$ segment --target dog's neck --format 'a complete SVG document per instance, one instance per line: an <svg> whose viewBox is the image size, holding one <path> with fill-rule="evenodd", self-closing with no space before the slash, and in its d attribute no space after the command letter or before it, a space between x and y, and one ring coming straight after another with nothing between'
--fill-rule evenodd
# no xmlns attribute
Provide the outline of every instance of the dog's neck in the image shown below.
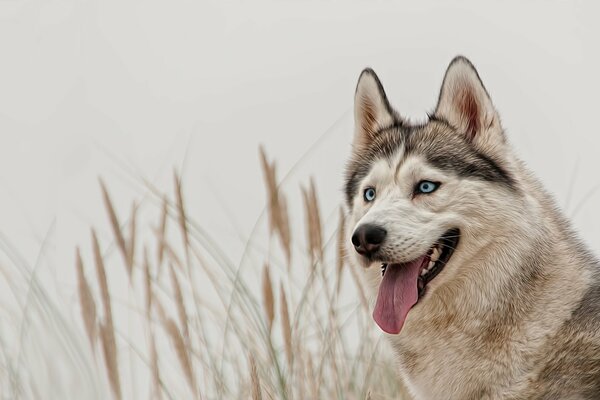
<svg viewBox="0 0 600 400"><path fill-rule="evenodd" d="M472 252L457 262L461 262L461 274L433 292L427 313L440 314L455 313L459 317L491 322L496 319L498 324L514 321L526 320L532 310L552 313L554 309L568 310L584 295L579 288L587 287L590 276L588 267L589 262L583 254L577 259L565 259L566 255L577 254L576 244L565 229L565 220L544 195L529 209L522 212L537 212L539 224L535 226L522 225L517 223L504 232L496 232L486 238L477 238L479 246ZM573 286L573 291L565 298L556 298L552 296L565 286ZM523 221L532 220L524 217Z"/></svg>
<svg viewBox="0 0 600 400"><path fill-rule="evenodd" d="M523 373L537 368L536 362L548 339L556 334L564 321L568 320L585 294L585 289L589 284L589 274L578 261L565 259L565 255L574 254L571 241L567 238L565 232L551 225L556 218L543 218L544 223L522 232L532 235L520 241L499 234L485 246L479 249L477 256L464 261L472 264L460 270L466 271L431 293L430 298L412 311L401 334L392 338L392 343L402 357L401 369L411 384L420 385L437 373L426 370L432 365L430 360L451 359L465 368L455 373L473 376L465 377L465 381L480 382L485 387L485 376L470 367L469 361L478 359L477 349L487 348L490 359L512 360L513 368L498 372L498 378L493 381L499 391L516 384ZM488 368L501 368L501 365L491 362ZM420 360L409 358L413 354L419 354ZM464 348L463 343L470 343L473 347Z"/></svg>

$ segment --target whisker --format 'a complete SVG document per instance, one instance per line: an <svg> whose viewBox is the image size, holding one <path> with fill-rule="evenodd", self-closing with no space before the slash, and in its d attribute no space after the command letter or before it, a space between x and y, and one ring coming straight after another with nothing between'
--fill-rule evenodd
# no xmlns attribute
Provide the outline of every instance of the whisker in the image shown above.
<svg viewBox="0 0 600 400"><path fill-rule="evenodd" d="M444 244L439 244L440 249L441 248L445 248L453 250L453 251L457 249L456 248L452 246Z"/></svg>
<svg viewBox="0 0 600 400"><path fill-rule="evenodd" d="M441 240L448 239L458 238L462 236L459 234L455 234L457 235L452 235L444 236L440 239L443 239Z"/></svg>

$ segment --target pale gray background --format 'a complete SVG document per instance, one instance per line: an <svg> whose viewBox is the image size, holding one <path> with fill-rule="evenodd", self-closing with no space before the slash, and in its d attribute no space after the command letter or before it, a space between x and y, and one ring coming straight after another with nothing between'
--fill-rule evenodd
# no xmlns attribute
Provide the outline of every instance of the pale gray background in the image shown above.
<svg viewBox="0 0 600 400"><path fill-rule="evenodd" d="M394 106L403 114L420 120L434 106L446 64L457 54L467 55L478 69L502 117L511 141L573 220L587 243L600 252L599 158L600 28L597 22L600 7L597 1L573 1L435 2L248 1L0 0L0 231L32 266L37 261L44 237L50 242L49 251L40 256L54 267L52 275L65 297L76 302L73 283L74 246L80 244L89 255L89 226L96 226L104 242L111 237L96 178L105 177L121 214L128 213L131 201L145 198L138 184L143 176L171 193L173 165L183 172L190 215L208 229L234 259L239 258L243 244L266 201L256 149L261 142L278 161L280 178L300 161L284 185L297 212L300 183L306 183L309 175L315 175L324 217L333 222L341 196L343 165L351 144L353 92L358 74L367 65L377 71Z"/></svg>
<svg viewBox="0 0 600 400"><path fill-rule="evenodd" d="M58 262L72 265L72 248L94 223L109 235L95 177L102 175L114 188L117 204L125 214L131 200L139 197L116 160L124 162L135 171L169 190L172 167L185 161L184 177L192 213L225 242L235 233L247 234L265 201L257 155L257 144L264 143L269 154L277 158L283 174L325 133L326 139L296 171L301 180L309 174L315 174L325 212L334 210L340 196L342 166L350 145L352 96L356 79L363 66L372 66L378 72L394 105L404 114L421 119L434 105L444 69L454 54L465 54L476 64L501 114L512 143L571 215L591 246L600 250L600 219L597 207L600 133L598 126L600 52L597 1L459 2L453 5L422 2L176 1L44 1L0 0L0 228L32 263L35 259L42 239L55 219Z"/></svg>

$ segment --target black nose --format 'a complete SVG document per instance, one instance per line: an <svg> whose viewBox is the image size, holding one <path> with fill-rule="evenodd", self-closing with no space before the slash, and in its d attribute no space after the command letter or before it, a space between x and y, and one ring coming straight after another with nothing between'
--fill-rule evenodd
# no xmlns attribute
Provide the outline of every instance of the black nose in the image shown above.
<svg viewBox="0 0 600 400"><path fill-rule="evenodd" d="M369 224L365 224L358 227L354 232L351 239L356 251L360 254L368 257L374 254L380 247L386 236L386 230L378 226Z"/></svg>

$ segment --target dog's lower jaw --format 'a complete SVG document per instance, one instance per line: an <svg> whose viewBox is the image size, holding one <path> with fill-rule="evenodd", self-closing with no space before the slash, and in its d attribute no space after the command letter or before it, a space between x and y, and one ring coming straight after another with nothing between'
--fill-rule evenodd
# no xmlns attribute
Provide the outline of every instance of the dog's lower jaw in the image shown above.
<svg viewBox="0 0 600 400"><path fill-rule="evenodd" d="M516 309L501 298L491 299L484 309L478 303L482 292L488 292L487 288L492 282L494 260L490 258L477 265L488 273L479 285L467 281L444 283L443 287L437 287L435 294L411 310L400 335L388 336L399 359L400 374L415 399L443 398L448 399L484 398L492 399L519 398L531 398L531 381L538 379L544 365L560 343L553 345L549 338L560 337L563 326L578 306L589 284L589 273L579 271L576 278L568 278L574 271L557 268L565 262L559 255L550 264L555 272L549 282L545 276L539 286L530 292L521 289L513 303L521 305ZM560 299L551 294L559 291L565 294ZM510 280L501 284L511 284Z"/></svg>
<svg viewBox="0 0 600 400"><path fill-rule="evenodd" d="M373 314L374 319L381 329L387 333L394 334L400 333L408 314L417 303L424 295L427 284L434 279L446 266L458 245L460 236L460 229L450 229L431 247L427 253L409 262L403 263L391 263L382 265L382 277Z"/></svg>

